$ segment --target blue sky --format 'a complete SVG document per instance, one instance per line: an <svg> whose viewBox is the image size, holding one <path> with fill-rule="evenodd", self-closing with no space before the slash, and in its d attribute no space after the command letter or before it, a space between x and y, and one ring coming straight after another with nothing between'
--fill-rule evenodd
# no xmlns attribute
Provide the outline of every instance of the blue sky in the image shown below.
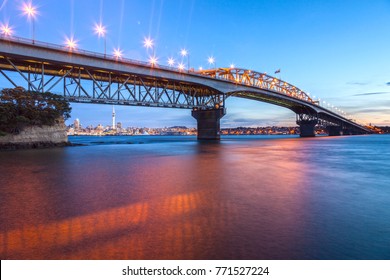
<svg viewBox="0 0 390 280"><path fill-rule="evenodd" d="M180 60L180 49L185 48L190 52L190 66L196 68L208 68L207 57L215 56L217 66L226 67L233 63L237 66L271 74L281 68L280 78L348 112L364 122L379 125L390 125L390 0L303 1L261 0L224 1L208 0L126 0L33 0L33 5L38 7L39 14L35 22L35 39L41 41L60 44L64 44L64 37L73 34L78 41L79 48L104 53L104 41L93 32L93 25L101 21L107 27L107 52L111 53L114 48L120 47L124 52L124 57L147 61L148 54L143 45L144 38L149 36L155 41L155 51L161 64L167 64L167 58L172 56ZM280 125L295 125L295 114L287 109L254 101L232 98L227 100L227 114L221 121L221 127ZM178 125L197 126L189 110L116 106L117 120L126 126L159 127ZM13 27L15 36L32 38L31 25L21 11L22 1L2 0L0 8L1 23L7 22ZM110 124L112 106L72 104L73 109L71 122L78 117L84 125Z"/></svg>

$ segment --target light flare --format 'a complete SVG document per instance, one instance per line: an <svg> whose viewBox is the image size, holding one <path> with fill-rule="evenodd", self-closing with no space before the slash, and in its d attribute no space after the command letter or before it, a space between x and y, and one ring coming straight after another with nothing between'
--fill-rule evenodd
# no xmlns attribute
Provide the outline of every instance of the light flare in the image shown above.
<svg viewBox="0 0 390 280"><path fill-rule="evenodd" d="M188 55L188 51L186 49L182 49L180 52L180 54L184 57Z"/></svg>
<svg viewBox="0 0 390 280"><path fill-rule="evenodd" d="M1 32L2 35L7 36L12 36L13 32L13 28L11 27L7 24L1 24L0 28Z"/></svg>
<svg viewBox="0 0 390 280"><path fill-rule="evenodd" d="M37 8L31 4L33 3L31 2L27 2L29 3L24 2L22 8L23 13L25 16L26 14L29 19L31 18L34 19L38 13Z"/></svg>
<svg viewBox="0 0 390 280"><path fill-rule="evenodd" d="M144 38L143 44L145 48L146 47L148 49L153 47L154 42L153 41L150 37L146 37L148 38Z"/></svg>
<svg viewBox="0 0 390 280"><path fill-rule="evenodd" d="M215 62L215 58L212 56L211 55L208 59L208 63L210 64L214 64Z"/></svg>
<svg viewBox="0 0 390 280"><path fill-rule="evenodd" d="M77 48L77 42L73 37L73 36L69 38L66 38L65 42L66 46L70 49L68 50L73 50Z"/></svg>
<svg viewBox="0 0 390 280"><path fill-rule="evenodd" d="M95 34L96 34L100 37L104 37L106 33L106 27L104 26L100 23L101 24L95 24L94 31L95 29Z"/></svg>
<svg viewBox="0 0 390 280"><path fill-rule="evenodd" d="M121 59L123 55L123 51L122 50L118 48L119 49L114 49L113 54L116 59Z"/></svg>
<svg viewBox="0 0 390 280"><path fill-rule="evenodd" d="M181 71L184 70L185 67L183 63L179 63L178 65L178 69Z"/></svg>
<svg viewBox="0 0 390 280"><path fill-rule="evenodd" d="M172 58L168 58L168 65L172 67L175 63L175 60Z"/></svg>
<svg viewBox="0 0 390 280"><path fill-rule="evenodd" d="M158 58L154 56L150 56L149 59L149 63L153 66L155 66L158 62Z"/></svg>

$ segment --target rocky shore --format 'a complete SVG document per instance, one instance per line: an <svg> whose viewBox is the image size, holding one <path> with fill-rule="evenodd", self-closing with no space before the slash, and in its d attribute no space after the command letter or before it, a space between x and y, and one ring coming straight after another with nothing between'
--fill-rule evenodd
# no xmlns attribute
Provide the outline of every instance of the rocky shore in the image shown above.
<svg viewBox="0 0 390 280"><path fill-rule="evenodd" d="M64 124L59 124L51 126L30 126L23 129L20 133L16 134L8 134L4 136L0 136L0 150L9 150L26 149L37 148L60 147L67 146L71 145L66 132L66 128Z"/></svg>

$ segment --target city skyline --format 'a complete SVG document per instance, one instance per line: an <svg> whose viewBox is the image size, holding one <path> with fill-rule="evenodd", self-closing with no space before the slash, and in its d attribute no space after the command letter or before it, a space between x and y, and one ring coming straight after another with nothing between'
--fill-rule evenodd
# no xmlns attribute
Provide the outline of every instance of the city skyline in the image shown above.
<svg viewBox="0 0 390 280"><path fill-rule="evenodd" d="M227 67L233 64L237 67L252 69L270 74L287 81L333 105L341 108L361 121L378 125L389 125L390 87L390 71L388 67L388 53L390 19L386 16L390 11L390 3L386 1L318 1L314 2L302 1L273 1L246 1L242 2L224 1L135 1L131 3L124 1L32 1L36 11L35 17L28 19L21 11L24 1L2 1L0 7L2 25L10 26L14 35L63 45L66 37L73 38L78 48L109 54L120 51L123 57L145 61L155 55L158 64L167 65L172 58L178 67L192 68ZM287 109L263 103L235 98L227 98L227 115L221 119L221 127L282 125L295 125L295 114ZM116 115L125 126L164 127L179 125L195 127L196 123L189 110L116 106ZM89 124L96 125L104 122L105 116L110 114L111 106L72 103L73 111L69 123L78 118ZM59 12L65 17L60 22L55 18ZM207 63L210 57L216 60L212 64ZM83 13L88 8L88 14Z"/></svg>

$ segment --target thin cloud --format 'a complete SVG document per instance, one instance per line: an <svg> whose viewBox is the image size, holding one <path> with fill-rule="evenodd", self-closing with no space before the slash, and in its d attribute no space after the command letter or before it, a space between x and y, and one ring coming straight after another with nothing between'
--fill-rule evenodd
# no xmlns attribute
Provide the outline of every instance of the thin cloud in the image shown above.
<svg viewBox="0 0 390 280"><path fill-rule="evenodd" d="M364 86L369 84L371 82L364 82L355 81L351 82L347 82L347 84L352 85Z"/></svg>
<svg viewBox="0 0 390 280"><path fill-rule="evenodd" d="M6 4L8 0L4 0L1 5L0 7L0 11L3 9Z"/></svg>
<svg viewBox="0 0 390 280"><path fill-rule="evenodd" d="M365 108L358 110L354 111L355 114L362 113L373 113L387 115L390 113L390 109L386 108Z"/></svg>
<svg viewBox="0 0 390 280"><path fill-rule="evenodd" d="M355 96L363 96L374 95L389 94L390 92L372 92L368 93L364 93L352 95Z"/></svg>

